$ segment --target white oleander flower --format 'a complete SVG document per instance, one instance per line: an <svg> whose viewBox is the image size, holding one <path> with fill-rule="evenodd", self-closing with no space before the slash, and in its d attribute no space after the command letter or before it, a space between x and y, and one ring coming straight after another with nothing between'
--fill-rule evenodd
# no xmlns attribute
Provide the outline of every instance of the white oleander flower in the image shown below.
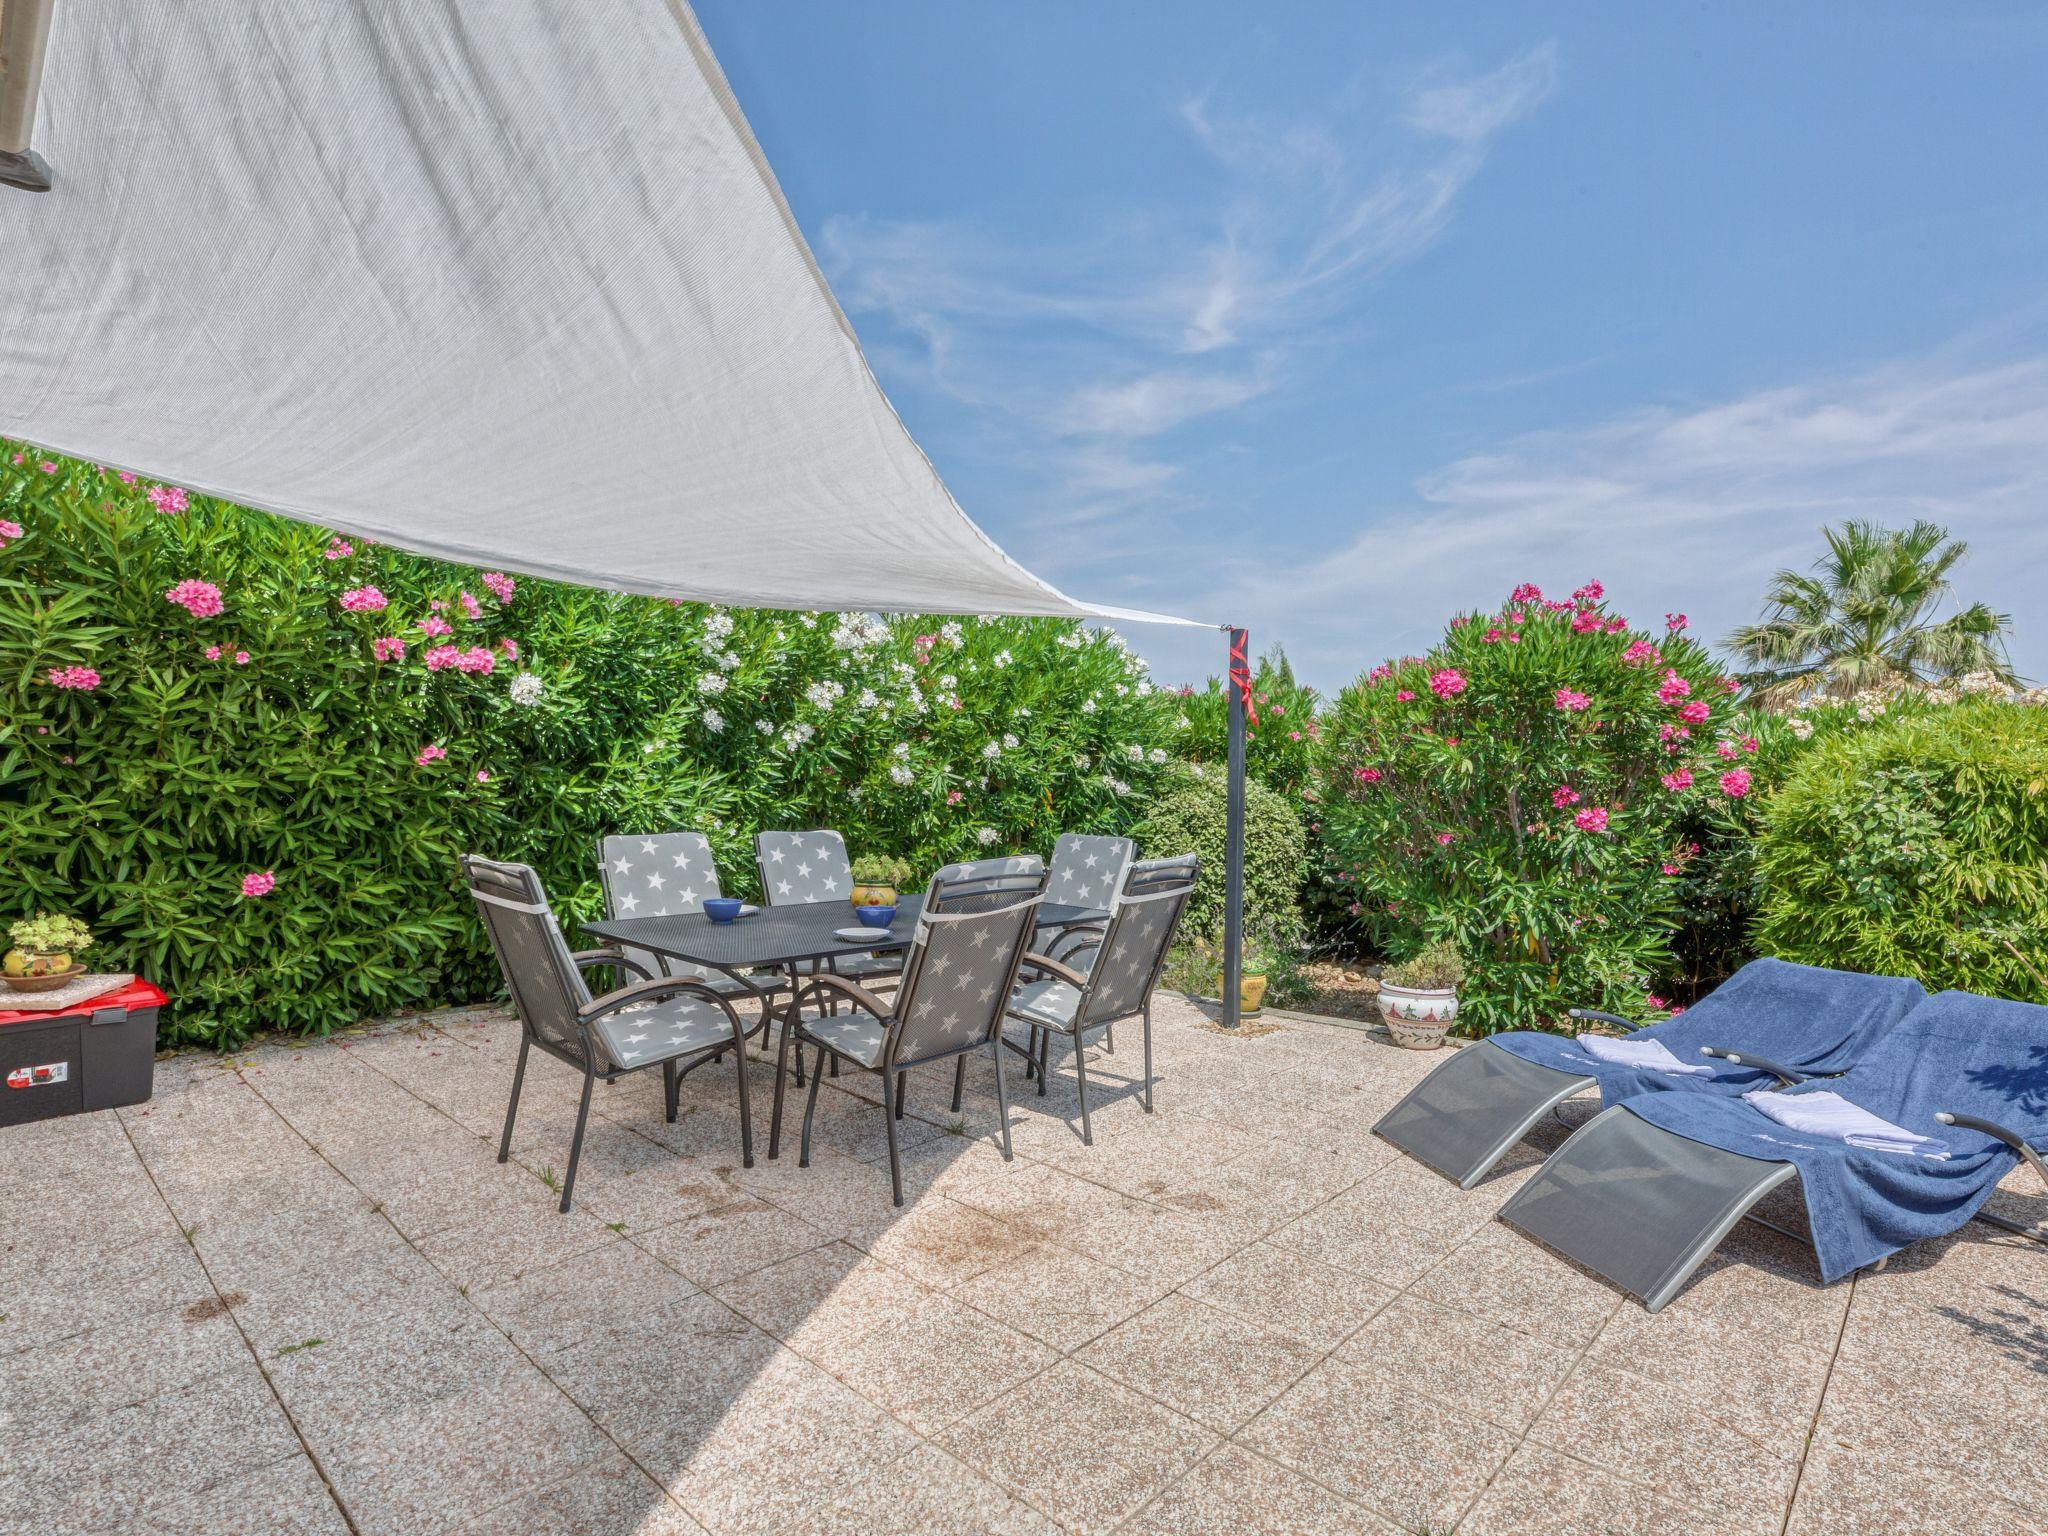
<svg viewBox="0 0 2048 1536"><path fill-rule="evenodd" d="M728 688L728 679L721 673L710 672L700 675L695 685L699 693L709 696L715 696L723 693Z"/></svg>
<svg viewBox="0 0 2048 1536"><path fill-rule="evenodd" d="M509 697L512 703L525 707L533 707L539 703L544 689L543 679L537 674L529 671L522 671L513 678L509 686Z"/></svg>
<svg viewBox="0 0 2048 1536"><path fill-rule="evenodd" d="M890 778L899 785L907 786L914 782L916 776L914 771L908 764L902 763L891 764L889 771Z"/></svg>
<svg viewBox="0 0 2048 1536"><path fill-rule="evenodd" d="M723 732L726 723L722 715L714 709L706 708L700 712L700 719L706 729L714 733Z"/></svg>
<svg viewBox="0 0 2048 1536"><path fill-rule="evenodd" d="M1163 764L1167 759L1167 754L1163 749L1153 748L1147 755L1149 761L1154 764Z"/></svg>
<svg viewBox="0 0 2048 1536"><path fill-rule="evenodd" d="M999 835L996 829L984 826L976 832L977 841L984 846L991 845L998 841Z"/></svg>
<svg viewBox="0 0 2048 1536"><path fill-rule="evenodd" d="M1006 668L1011 664L1012 658L1011 654L1007 649L998 653L992 660L991 664L993 668L998 669Z"/></svg>
<svg viewBox="0 0 2048 1536"><path fill-rule="evenodd" d="M987 760L994 760L1000 757L1002 749L998 743L992 741L986 744L981 751L981 756Z"/></svg>
<svg viewBox="0 0 2048 1536"><path fill-rule="evenodd" d="M1016 750L1020 744L1017 736L1006 732L1002 738L1002 747L1006 750Z"/></svg>

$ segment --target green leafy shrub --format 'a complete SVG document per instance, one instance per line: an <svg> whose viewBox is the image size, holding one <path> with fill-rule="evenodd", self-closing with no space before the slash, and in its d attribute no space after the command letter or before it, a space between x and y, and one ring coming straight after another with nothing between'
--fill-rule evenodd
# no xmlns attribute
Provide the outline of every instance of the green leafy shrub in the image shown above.
<svg viewBox="0 0 2048 1536"><path fill-rule="evenodd" d="M1353 912L1385 951L1410 954L1430 939L1449 939L1465 960L1460 1027L1475 1032L1553 1025L1573 1003L1633 1014L1648 1011L1650 979L1668 962L1684 848L1678 830L1689 815L1719 817L1749 793L1756 740L1729 731L1731 687L1675 617L1655 640L1607 610L1597 581L1558 601L1525 584L1496 612L1459 615L1430 654L1381 665L1344 691L1325 720L1331 778L1320 816L1339 882L1351 887Z"/></svg>
<svg viewBox="0 0 2048 1536"><path fill-rule="evenodd" d="M1917 978L1931 990L1954 988L2048 1003L2048 712L2024 705L1972 702L1901 713L1881 726L1816 743L1764 807L1755 858L1759 897L1755 937L1763 951L1806 963Z"/></svg>
<svg viewBox="0 0 2048 1536"><path fill-rule="evenodd" d="M854 854L904 857L917 871L993 849L1047 852L1060 831L1124 832L1165 770L1177 714L1117 637L1056 620L949 620L711 609L461 569L4 444L0 456L0 856L11 878L2 911L72 910L92 922L102 964L146 973L173 993L167 1039L232 1044L258 1028L317 1031L414 1004L489 995L499 983L454 863L464 850L535 863L566 917L596 914L595 839L604 832L696 827L710 833L727 889L756 895L750 837L759 828L841 827Z"/></svg>
<svg viewBox="0 0 2048 1536"><path fill-rule="evenodd" d="M1315 690L1298 682L1284 653L1277 646L1258 661L1253 678L1253 698L1259 724L1247 727L1246 776L1292 798L1312 797L1321 779L1322 727L1318 715L1320 700ZM1188 721L1181 744L1183 756L1221 767L1227 763L1229 703L1222 680L1213 676L1201 692L1185 688L1180 695L1180 715Z"/></svg>
<svg viewBox="0 0 2048 1536"><path fill-rule="evenodd" d="M1201 858L1201 871L1183 916L1182 938L1214 944L1221 941L1227 873L1227 787L1224 773L1214 767L1197 764L1186 766L1144 810L1143 818L1132 830L1145 857L1171 857L1193 852ZM1305 836L1301 819L1285 797L1255 781L1246 782L1244 911L1247 931L1276 951L1291 944L1299 931L1297 896L1304 870Z"/></svg>

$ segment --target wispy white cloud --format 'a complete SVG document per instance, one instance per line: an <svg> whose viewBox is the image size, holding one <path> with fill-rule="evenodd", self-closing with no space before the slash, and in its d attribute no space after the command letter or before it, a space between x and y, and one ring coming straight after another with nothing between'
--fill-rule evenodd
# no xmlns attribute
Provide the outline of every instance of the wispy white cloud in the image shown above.
<svg viewBox="0 0 2048 1536"><path fill-rule="evenodd" d="M1314 562L1238 564L1231 579L1183 598L1194 611L1229 615L1283 640L1310 679L1334 687L1380 656L1421 649L1459 608L1493 604L1522 579L1563 590L1599 575L1616 601L1655 621L1668 609L1685 610L1710 642L1750 618L1773 569L1806 566L1820 553L1819 527L1851 516L1898 522L1925 515L1971 541L1976 554L1957 574L1966 594L2016 616L2016 662L2029 674L2048 674L2048 638L2037 618L2048 553L2048 350L2014 360L1939 354L1697 406L1630 411L1577 429L1528 434L1424 476L1405 505L1361 509L1359 532ZM1133 633L1173 676L1214 666L1204 650L1174 636Z"/></svg>
<svg viewBox="0 0 2048 1536"><path fill-rule="evenodd" d="M1404 118L1411 127L1470 144L1486 139L1533 111L1554 89L1557 72L1556 46L1547 41L1516 56L1491 73L1465 78L1445 77L1440 71L1413 90Z"/></svg>

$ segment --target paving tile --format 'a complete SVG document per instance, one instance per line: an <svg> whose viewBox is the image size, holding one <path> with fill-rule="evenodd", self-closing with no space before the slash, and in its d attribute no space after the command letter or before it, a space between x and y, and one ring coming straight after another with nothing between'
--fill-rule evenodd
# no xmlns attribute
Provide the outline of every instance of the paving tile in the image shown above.
<svg viewBox="0 0 2048 1536"><path fill-rule="evenodd" d="M970 1536L1056 1536L1058 1528L1043 1516L934 1446L925 1445L886 1465L825 1506L798 1519L781 1536Z"/></svg>
<svg viewBox="0 0 2048 1536"><path fill-rule="evenodd" d="M46 1433L156 1397L250 1362L249 1351L233 1321L215 1302L180 1311L163 1312L62 1337L30 1343L0 1355L0 1379L5 1381L5 1410Z"/></svg>
<svg viewBox="0 0 2048 1536"><path fill-rule="evenodd" d="M451 1528L451 1536L702 1536L703 1528L669 1498L664 1490L622 1454L614 1452L558 1482L518 1497Z"/></svg>
<svg viewBox="0 0 2048 1536"><path fill-rule="evenodd" d="M1158 1498L1123 1529L1132 1536L1239 1536L1247 1531L1285 1533L1289 1536L1395 1536L1402 1528L1269 1461L1226 1443Z"/></svg>
<svg viewBox="0 0 2048 1536"><path fill-rule="evenodd" d="M1031 1249L1041 1239L1038 1228L995 1217L942 1197L931 1197L916 1205L900 1208L849 1234L850 1242L924 1283L939 1288L960 1284Z"/></svg>
<svg viewBox="0 0 2048 1536"><path fill-rule="evenodd" d="M1269 1243L1399 1289L1412 1283L1490 1221L1498 1208L1500 1195L1475 1200L1443 1180L1402 1160L1386 1167L1270 1235Z"/></svg>
<svg viewBox="0 0 2048 1536"><path fill-rule="evenodd" d="M1309 1370L1323 1352L1286 1334L1263 1329L1240 1317L1177 1294L1168 1296L1077 1353L1077 1358L1099 1372L1141 1391L1222 1434L1230 1434Z"/></svg>
<svg viewBox="0 0 2048 1536"><path fill-rule="evenodd" d="M1129 1273L1067 1249L1049 1244L1036 1246L954 1288L954 1297L1065 1353L1078 1348L1150 1305L1168 1290L1167 1281Z"/></svg>
<svg viewBox="0 0 2048 1536"><path fill-rule="evenodd" d="M703 1287L768 1266L832 1240L830 1236L777 1206L742 1195L667 1225L635 1233L631 1240Z"/></svg>
<svg viewBox="0 0 2048 1536"><path fill-rule="evenodd" d="M1560 1258L1502 1223L1491 1222L1477 1230L1415 1284L1414 1295L1481 1314L1503 1325L1558 1344L1576 1347L1589 1343L1626 1299L1612 1286Z"/></svg>
<svg viewBox="0 0 2048 1536"><path fill-rule="evenodd" d="M414 1240L416 1248L452 1285L478 1289L503 1278L560 1263L622 1239L581 1206L563 1214L552 1201L528 1200L510 1208L486 1213L476 1221L448 1225Z"/></svg>
<svg viewBox="0 0 2048 1536"><path fill-rule="evenodd" d="M1244 1244L1243 1236L1202 1217L1172 1211L1129 1197L1104 1204L1086 1225L1056 1233L1057 1241L1100 1261L1143 1277L1180 1285L1218 1263Z"/></svg>
<svg viewBox="0 0 2048 1536"><path fill-rule="evenodd" d="M1452 1526L1517 1444L1514 1435L1417 1393L1402 1394L1383 1388L1355 1368L1331 1358L1320 1365L1236 1435L1237 1441L1409 1528Z"/></svg>
<svg viewBox="0 0 2048 1536"><path fill-rule="evenodd" d="M834 1242L712 1286L714 1294L741 1315L774 1337L810 1356L823 1341L862 1335L889 1324L934 1292L896 1269L843 1242Z"/></svg>
<svg viewBox="0 0 2048 1536"><path fill-rule="evenodd" d="M1331 1349L1351 1334L1395 1294L1390 1289L1307 1257L1257 1242L1233 1254L1181 1287L1186 1295L1323 1350Z"/></svg>
<svg viewBox="0 0 2048 1536"><path fill-rule="evenodd" d="M804 1353L830 1373L925 1436L933 1435L1060 1358L1052 1349L949 1297L933 1294L876 1327L858 1333L820 1332Z"/></svg>
<svg viewBox="0 0 2048 1536"><path fill-rule="evenodd" d="M1214 1433L1072 1362L1063 1362L1007 1394L939 1437L939 1446L1049 1516L1068 1532L1110 1531L1181 1476L1218 1442Z"/></svg>
<svg viewBox="0 0 2048 1536"><path fill-rule="evenodd" d="M1708 1513L1730 1532L1776 1532L1795 1479L1803 1436L1766 1446L1699 1414L1652 1381L1582 1365L1551 1400L1528 1433L1531 1441L1587 1459L1603 1470Z"/></svg>
<svg viewBox="0 0 2048 1536"><path fill-rule="evenodd" d="M1572 1368L1573 1352L1475 1315L1405 1295L1379 1313L1344 1344L1338 1356L1384 1393L1398 1396L1418 1392L1517 1434L1526 1429Z"/></svg>
<svg viewBox="0 0 2048 1536"><path fill-rule="evenodd" d="M1719 1536L1724 1528L1695 1510L1541 1446L1526 1445L1515 1452L1458 1527L1460 1536L1593 1536Z"/></svg>
<svg viewBox="0 0 2048 1536"><path fill-rule="evenodd" d="M2043 1528L2043 1513L2006 1502L1997 1487L1918 1462L1904 1462L1847 1449L1817 1440L1806 1461L1785 1536L1864 1536L1878 1532L1968 1532L1972 1536L2038 1536Z"/></svg>
<svg viewBox="0 0 2048 1536"><path fill-rule="evenodd" d="M1755 1349L1746 1333L1734 1335L1723 1321L1673 1313L1669 1308L1653 1316L1631 1302L1617 1309L1585 1356L1588 1365L1643 1376L1672 1397L1765 1445L1778 1446L1802 1438L1811 1424L1829 1375L1830 1356L1790 1343Z"/></svg>
<svg viewBox="0 0 2048 1536"><path fill-rule="evenodd" d="M225 1481L200 1493L157 1505L118 1529L126 1536L348 1536L351 1527L311 1461L302 1454Z"/></svg>

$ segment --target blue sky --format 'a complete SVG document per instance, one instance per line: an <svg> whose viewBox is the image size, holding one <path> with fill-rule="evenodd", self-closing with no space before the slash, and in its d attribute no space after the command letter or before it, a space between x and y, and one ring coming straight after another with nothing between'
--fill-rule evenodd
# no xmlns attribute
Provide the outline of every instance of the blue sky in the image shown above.
<svg viewBox="0 0 2048 1536"><path fill-rule="evenodd" d="M1651 619L1682 609L1709 638L1752 616L1769 571L1815 558L1820 524L1847 516L1939 518L1974 545L1958 584L2014 615L2019 669L2048 676L2048 629L2037 598L2048 564L2048 6L1884 3L1714 6L954 3L697 0L700 19L888 394L970 514L1025 563L1078 596L1250 625L1256 646L1282 641L1308 680L1332 689L1384 654L1422 649L1460 606L1491 603L1524 578L1564 590L1597 575L1624 612ZM1219 664L1213 636L1134 625L1128 633L1165 679L1200 679Z"/></svg>

